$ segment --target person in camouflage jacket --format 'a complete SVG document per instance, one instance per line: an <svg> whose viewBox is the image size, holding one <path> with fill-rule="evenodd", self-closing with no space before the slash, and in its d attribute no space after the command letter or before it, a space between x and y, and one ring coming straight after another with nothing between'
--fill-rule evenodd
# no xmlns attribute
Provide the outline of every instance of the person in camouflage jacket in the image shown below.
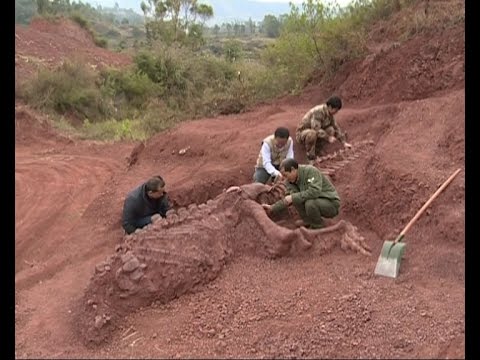
<svg viewBox="0 0 480 360"><path fill-rule="evenodd" d="M350 148L351 146L346 140L345 135L336 122L334 116L342 107L342 102L340 98L336 96L331 96L325 104L318 105L309 110L302 119L296 130L296 139L297 143L304 145L309 160L315 160L316 156L317 142L319 149L321 145L321 141L327 141L331 143L337 140L341 141L345 147Z"/></svg>

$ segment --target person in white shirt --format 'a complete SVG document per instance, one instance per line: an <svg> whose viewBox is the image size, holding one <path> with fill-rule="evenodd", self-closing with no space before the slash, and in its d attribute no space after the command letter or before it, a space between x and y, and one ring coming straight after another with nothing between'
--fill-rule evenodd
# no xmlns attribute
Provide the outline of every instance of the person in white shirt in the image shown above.
<svg viewBox="0 0 480 360"><path fill-rule="evenodd" d="M281 162L287 158L294 158L293 145L293 141L287 128L283 127L280 127L275 130L274 134L267 137L262 141L262 146L258 156L253 177L253 181L265 184L271 180L275 182L279 181L282 177L279 168Z"/></svg>

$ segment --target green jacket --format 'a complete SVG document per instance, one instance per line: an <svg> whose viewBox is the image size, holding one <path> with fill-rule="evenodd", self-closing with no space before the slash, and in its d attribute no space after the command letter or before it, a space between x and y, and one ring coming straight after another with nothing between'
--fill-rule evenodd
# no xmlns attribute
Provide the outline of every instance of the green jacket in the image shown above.
<svg viewBox="0 0 480 360"><path fill-rule="evenodd" d="M294 183L286 182L287 194L292 195L292 201L294 205L299 205L310 199L323 198L341 200L336 190L328 178L318 169L311 165L299 165L297 181ZM274 204L272 207L272 212L276 213L282 210L286 207L283 199Z"/></svg>

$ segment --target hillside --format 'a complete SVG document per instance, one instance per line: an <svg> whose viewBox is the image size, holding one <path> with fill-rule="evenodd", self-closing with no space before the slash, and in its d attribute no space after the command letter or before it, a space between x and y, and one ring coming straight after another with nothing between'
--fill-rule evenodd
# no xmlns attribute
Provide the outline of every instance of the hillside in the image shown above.
<svg viewBox="0 0 480 360"><path fill-rule="evenodd" d="M15 351L17 357L55 358L465 358L465 40L464 1L431 1L428 27L411 32L409 37L403 37L403 19L422 15L423 1L396 14L393 18L376 24L369 33L367 56L343 65L327 83L315 77L300 95L281 98L242 114L190 121L150 138L145 144L75 141L56 135L40 115L18 103L16 110L15 193ZM76 331L83 307L79 303L98 264L115 251L117 245L125 242L120 222L124 194L152 174L162 174L175 208L204 203L230 186L250 183L260 141L278 126L287 126L292 133L306 110L335 93L343 98L344 106L335 119L345 129L354 148L358 145L359 157L336 170L332 179L342 199L339 219L353 223L372 250L371 258L337 248L325 253L314 245L311 251L274 260L252 253L237 253L214 280L165 304L158 302L131 312L106 342L94 348L86 347ZM127 65L130 59L95 47L87 36L73 31L68 23L60 23L50 32L41 24L15 30L23 42L16 46L16 77L27 75L33 60L52 63L83 53L91 62ZM398 279L374 276L373 271L384 241L395 237L433 193L458 167L463 170L405 236L406 250ZM374 142L367 152L360 152L360 144L367 139ZM305 159L303 150L295 143L295 155L302 163ZM248 237L248 229L243 225L230 230ZM58 33L69 39L59 44L51 40Z"/></svg>
<svg viewBox="0 0 480 360"><path fill-rule="evenodd" d="M29 26L16 25L15 30L15 77L17 82L21 82L33 75L40 69L45 67L52 69L66 59L74 59L81 60L89 64L93 67L98 67L111 66L120 67L129 65L132 61L128 55L113 52L96 46L93 42L92 36L78 25L70 20L64 19L60 19L55 22L51 22L41 19L34 19Z"/></svg>

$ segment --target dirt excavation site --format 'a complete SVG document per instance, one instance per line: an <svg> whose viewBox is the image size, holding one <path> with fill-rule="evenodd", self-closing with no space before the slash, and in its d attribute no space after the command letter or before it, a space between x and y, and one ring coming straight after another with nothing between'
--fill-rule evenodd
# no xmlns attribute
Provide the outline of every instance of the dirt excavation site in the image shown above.
<svg viewBox="0 0 480 360"><path fill-rule="evenodd" d="M258 106L244 113L184 122L149 139L144 145L133 142L106 143L73 139L56 132L44 116L16 99L15 132L15 355L19 358L465 358L465 22L461 21L452 26L419 33L400 43L392 41L391 23L379 23L369 36L369 56L346 64L325 84L314 79L298 96L288 96ZM273 222L259 204L281 198L283 189L250 185L261 141L279 126L286 126L292 135L305 112L334 94L341 97L344 105L335 118L347 134L353 149L342 150L333 142L315 165L329 175L341 198L340 214L319 231L292 227L295 212ZM29 55L54 61L80 53L94 62L126 63L121 54L95 49L94 44L74 44L73 24L65 37L59 29L33 23L16 31L16 77L28 76L32 69L22 59ZM139 232L125 236L120 222L125 194L151 176L162 174L175 211ZM394 240L413 216L456 169L463 169L410 229L403 240L406 245L398 277L390 278L373 273L385 240ZM306 164L305 151L295 142L295 159ZM435 6L464 6L464 2L439 2ZM241 191L225 191L232 186L241 186Z"/></svg>

